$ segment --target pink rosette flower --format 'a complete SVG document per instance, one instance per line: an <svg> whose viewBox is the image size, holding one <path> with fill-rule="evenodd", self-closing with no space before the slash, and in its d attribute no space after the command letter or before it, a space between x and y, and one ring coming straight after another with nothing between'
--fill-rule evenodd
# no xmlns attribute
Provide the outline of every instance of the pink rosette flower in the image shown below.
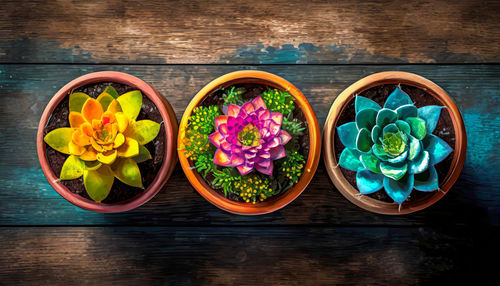
<svg viewBox="0 0 500 286"><path fill-rule="evenodd" d="M218 148L214 157L214 163L221 166L228 167L236 167L242 176L251 172L254 168L261 173L267 175L271 175L273 171L273 161L285 157L286 153L284 145L290 141L291 137L287 132L281 129L283 118L282 113L271 112L267 109L263 100L260 96L244 104L241 107L233 104L228 105L225 115L218 116L215 120L216 131L209 136L210 142Z"/></svg>

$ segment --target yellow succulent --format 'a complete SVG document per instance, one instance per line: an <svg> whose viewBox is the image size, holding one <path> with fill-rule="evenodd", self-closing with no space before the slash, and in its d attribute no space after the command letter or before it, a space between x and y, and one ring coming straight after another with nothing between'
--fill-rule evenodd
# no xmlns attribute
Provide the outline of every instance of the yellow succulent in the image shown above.
<svg viewBox="0 0 500 286"><path fill-rule="evenodd" d="M107 197L111 189L115 177L124 183L136 187L143 188L141 175L137 164L151 158L149 151L143 146L155 138L159 132L160 124L149 120L135 121L142 107L142 95L140 91L132 91L119 96L115 89L109 86L96 100L83 93L78 92L70 94L69 105L69 119L70 127L59 128L49 132L43 140L52 148L62 153L70 155L63 165L60 176L60 180L72 180L84 176L84 183L86 191L92 199L99 202Z"/></svg>

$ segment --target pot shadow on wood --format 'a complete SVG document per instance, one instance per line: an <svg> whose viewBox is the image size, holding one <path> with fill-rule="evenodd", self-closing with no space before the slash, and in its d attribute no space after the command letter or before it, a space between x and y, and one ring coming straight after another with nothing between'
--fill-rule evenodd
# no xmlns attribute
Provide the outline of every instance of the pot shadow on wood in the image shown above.
<svg viewBox="0 0 500 286"><path fill-rule="evenodd" d="M395 281L401 284L442 283L478 281L494 283L496 278L492 263L488 268L486 259L494 254L491 249L479 248L474 234L460 231L450 232L428 227L331 227L319 228L305 227L89 227L37 227L2 229L0 233L3 242L0 246L0 263L11 266L2 268L0 275L6 281L19 281L40 283L57 280L61 284L79 281L99 281L100 286L115 283L163 283L174 281L181 284L256 285L283 283L287 284L310 285L320 282L327 284L343 284L347 283L368 284L372 283L389 284ZM493 239L498 237L498 231L490 234ZM24 241L21 247L18 241Z"/></svg>

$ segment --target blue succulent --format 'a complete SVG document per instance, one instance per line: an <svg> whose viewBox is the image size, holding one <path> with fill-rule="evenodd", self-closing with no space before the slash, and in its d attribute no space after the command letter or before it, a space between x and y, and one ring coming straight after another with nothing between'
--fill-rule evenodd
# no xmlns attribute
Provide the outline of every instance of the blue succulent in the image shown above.
<svg viewBox="0 0 500 286"><path fill-rule="evenodd" d="M437 136L432 134L440 117L442 106L431 105L418 108L414 105L411 98L398 86L388 97L383 108L373 101L358 95L355 100L355 122L350 122L337 127L338 136L345 147L340 156L339 163L343 168L357 172L356 177L357 188L363 195L372 193L384 188L386 193L397 203L401 205L408 197L413 189L425 192L433 191L439 188L438 176L434 165L442 161L452 152L452 148L443 140Z"/></svg>

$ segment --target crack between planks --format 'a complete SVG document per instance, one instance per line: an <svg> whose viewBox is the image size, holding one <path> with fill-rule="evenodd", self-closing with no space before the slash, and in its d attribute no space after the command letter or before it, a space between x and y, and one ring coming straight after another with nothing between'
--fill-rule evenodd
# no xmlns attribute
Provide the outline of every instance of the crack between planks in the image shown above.
<svg viewBox="0 0 500 286"><path fill-rule="evenodd" d="M90 228L94 227L96 228L111 227L128 228L133 227L142 228L187 228L185 229L194 228L217 228L221 229L226 228L262 228L266 229L273 228L315 228L319 229L324 228L412 228L431 227L427 225L401 225L379 224L287 224L281 224L277 225L267 224L217 224L210 225L204 224L192 224L188 225L184 224L168 224L164 225L152 224L142 224L138 225L134 224L122 224L118 225L108 224L97 224L89 225L71 224L65 225L48 224L44 225L0 225L0 229L5 228L81 228Z"/></svg>
<svg viewBox="0 0 500 286"><path fill-rule="evenodd" d="M500 65L500 62L489 62L485 63L477 62L469 62L463 63L451 62L429 63L290 63L286 64L280 63L125 63L103 62L97 63L75 62L0 62L0 65L65 65L98 66L110 66L108 65L117 66L462 66L460 65L467 66L478 65L491 66Z"/></svg>

